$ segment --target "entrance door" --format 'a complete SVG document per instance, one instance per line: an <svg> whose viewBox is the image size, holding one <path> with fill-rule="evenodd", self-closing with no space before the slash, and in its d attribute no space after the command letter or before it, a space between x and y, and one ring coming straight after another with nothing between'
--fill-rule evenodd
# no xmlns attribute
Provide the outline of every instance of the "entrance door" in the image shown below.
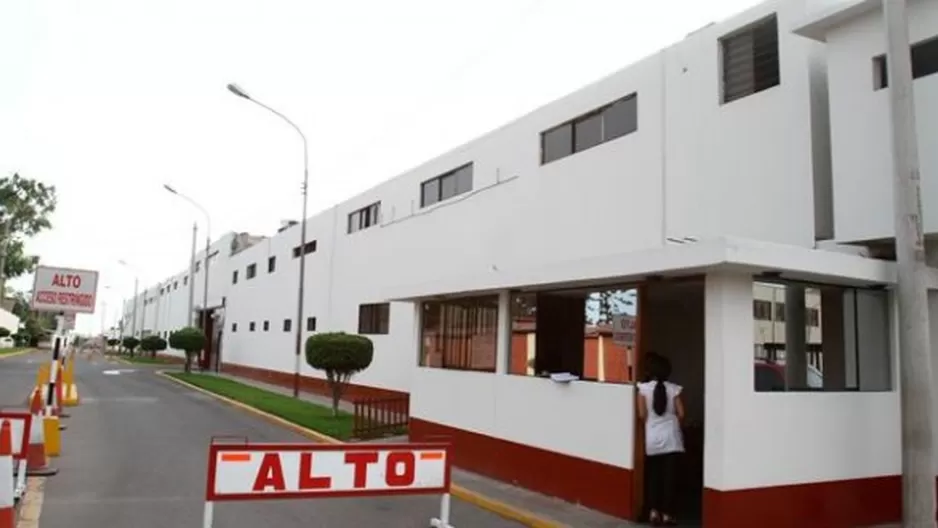
<svg viewBox="0 0 938 528"><path fill-rule="evenodd" d="M210 369L212 365L212 359L214 347L214 319L212 316L212 310L202 311L200 317L200 322L202 326L203 332L206 336L205 346L200 355L200 368L204 370Z"/></svg>
<svg viewBox="0 0 938 528"><path fill-rule="evenodd" d="M683 387L682 398L684 402L686 414L682 428L685 450L678 477L677 510L674 514L682 521L698 522L702 516L703 472L704 388L704 280L696 277L691 279L672 280L647 283L639 289L639 299L636 368L637 381L644 381L648 355L652 352L668 358L672 367L671 381ZM639 521L647 519L647 505L644 500L645 496L646 476L644 470L644 424L638 419L636 407L634 447L633 500L635 514Z"/></svg>

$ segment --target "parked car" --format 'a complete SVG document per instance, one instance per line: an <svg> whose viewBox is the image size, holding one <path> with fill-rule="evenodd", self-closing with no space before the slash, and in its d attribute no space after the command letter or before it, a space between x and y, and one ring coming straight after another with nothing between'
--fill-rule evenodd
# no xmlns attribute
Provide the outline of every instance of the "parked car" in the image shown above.
<svg viewBox="0 0 938 528"><path fill-rule="evenodd" d="M771 362L763 360L755 360L754 366L755 372L755 390L760 392L771 391L782 391L786 390L785 376L785 363ZM807 384L809 389L819 389L823 388L823 375L820 370L809 364L807 370Z"/></svg>
<svg viewBox="0 0 938 528"><path fill-rule="evenodd" d="M0 348L14 348L15 346L15 342L13 338L8 336L0 338Z"/></svg>

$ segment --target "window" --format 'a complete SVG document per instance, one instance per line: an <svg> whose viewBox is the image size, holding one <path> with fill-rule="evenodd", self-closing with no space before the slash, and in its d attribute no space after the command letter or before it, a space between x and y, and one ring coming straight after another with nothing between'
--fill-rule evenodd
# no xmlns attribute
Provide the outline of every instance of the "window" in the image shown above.
<svg viewBox="0 0 938 528"><path fill-rule="evenodd" d="M315 252L317 248L317 240L308 241L305 245L305 249L304 254L309 254ZM298 246L293 248L293 258L300 258L300 247Z"/></svg>
<svg viewBox="0 0 938 528"><path fill-rule="evenodd" d="M238 271L236 270L232 272L232 284L237 284L238 280Z"/></svg>
<svg viewBox="0 0 938 528"><path fill-rule="evenodd" d="M780 84L780 67L777 17L774 15L725 37L720 40L722 55L722 103L725 104L768 89Z"/></svg>
<svg viewBox="0 0 938 528"><path fill-rule="evenodd" d="M253 279L256 275L257 268L256 263L251 263L253 264L248 265L246 269L246 279L248 280Z"/></svg>
<svg viewBox="0 0 938 528"><path fill-rule="evenodd" d="M352 233L363 230L378 224L380 211L380 202L376 202L368 206L353 212L348 215L348 233Z"/></svg>
<svg viewBox="0 0 938 528"><path fill-rule="evenodd" d="M276 269L276 256L272 256L268 258L268 263L267 270L268 268L268 273L273 273Z"/></svg>
<svg viewBox="0 0 938 528"><path fill-rule="evenodd" d="M606 383L628 383L634 380L630 357L635 351L638 315L638 289L627 285L615 287L571 289L512 294L510 303L512 325L510 347L507 369L508 374L544 377L554 373L570 373L584 380ZM613 334L613 320L622 320L619 324L632 325L631 339L623 341Z"/></svg>
<svg viewBox="0 0 938 528"><path fill-rule="evenodd" d="M378 303L376 304L364 304L359 306L359 326L358 330L359 334L388 334L389 330L389 303Z"/></svg>
<svg viewBox="0 0 938 528"><path fill-rule="evenodd" d="M771 301L759 300L754 300L753 305L754 319L766 321L772 319L772 305Z"/></svg>
<svg viewBox="0 0 938 528"><path fill-rule="evenodd" d="M237 323L232 323L231 328L233 333L236 332L237 332L238 327Z"/></svg>
<svg viewBox="0 0 938 528"><path fill-rule="evenodd" d="M919 42L911 46L912 75L914 80L923 77L938 73L938 36L928 40ZM886 55L881 55L873 59L874 75L874 89L877 90L888 87L888 69Z"/></svg>
<svg viewBox="0 0 938 528"><path fill-rule="evenodd" d="M269 332L269 321L267 320L266 319L263 323L263 331L267 332L268 330Z"/></svg>
<svg viewBox="0 0 938 528"><path fill-rule="evenodd" d="M306 321L306 330L310 332L315 332L317 324L316 317L308 317Z"/></svg>
<svg viewBox="0 0 938 528"><path fill-rule="evenodd" d="M188 284L188 276L187 276L183 278L183 284L184 286Z"/></svg>
<svg viewBox="0 0 938 528"><path fill-rule="evenodd" d="M631 133L637 131L637 94L634 93L582 115L572 120L541 133L541 163L545 164L588 149Z"/></svg>
<svg viewBox="0 0 938 528"><path fill-rule="evenodd" d="M282 328L284 332L288 332L291 331L292 325L292 320L290 319L284 319Z"/></svg>
<svg viewBox="0 0 938 528"><path fill-rule="evenodd" d="M422 303L421 352L420 366L460 370L470 370L494 372L496 368L496 353L498 309L498 296L485 296Z"/></svg>
<svg viewBox="0 0 938 528"><path fill-rule="evenodd" d="M754 389L759 392L772 391L890 391L892 383L888 295L882 290L787 282L754 282L753 295L759 298L774 297L785 301L776 303L775 319L771 321L755 320Z"/></svg>
<svg viewBox="0 0 938 528"><path fill-rule="evenodd" d="M426 207L468 192L472 190L473 184L473 164L469 163L458 168L429 180L422 183L421 188L421 207Z"/></svg>
<svg viewBox="0 0 938 528"><path fill-rule="evenodd" d="M252 322L249 323L249 330L250 332L254 332L256 328L256 323L252 321Z"/></svg>
<svg viewBox="0 0 938 528"><path fill-rule="evenodd" d="M173 290L179 289L178 288L178 281L174 281L173 286Z"/></svg>
<svg viewBox="0 0 938 528"><path fill-rule="evenodd" d="M201 265L201 261L196 261L195 264L195 272L199 272L200 270Z"/></svg>

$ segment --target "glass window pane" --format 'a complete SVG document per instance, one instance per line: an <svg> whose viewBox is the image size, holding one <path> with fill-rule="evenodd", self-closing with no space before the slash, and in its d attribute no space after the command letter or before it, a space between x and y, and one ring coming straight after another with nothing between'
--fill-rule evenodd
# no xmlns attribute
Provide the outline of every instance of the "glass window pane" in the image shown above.
<svg viewBox="0 0 938 528"><path fill-rule="evenodd" d="M439 179L433 179L422 184L422 193L421 206L424 207L437 203L439 200Z"/></svg>
<svg viewBox="0 0 938 528"><path fill-rule="evenodd" d="M449 199L457 194L456 174L452 173L441 178L440 185L441 190L440 195L440 199L443 200Z"/></svg>
<svg viewBox="0 0 938 528"><path fill-rule="evenodd" d="M575 151L579 152L597 145L602 142L602 118L601 114L596 114L580 119L575 124L574 134L575 144Z"/></svg>
<svg viewBox="0 0 938 528"><path fill-rule="evenodd" d="M627 99L617 102L603 111L604 125L604 141L608 141L631 133L637 131L637 96L632 96Z"/></svg>
<svg viewBox="0 0 938 528"><path fill-rule="evenodd" d="M456 173L456 194L462 194L472 190L473 176L473 165L469 165L460 169Z"/></svg>
<svg viewBox="0 0 938 528"><path fill-rule="evenodd" d="M572 127L569 123L543 133L542 136L542 163L546 163L568 156L573 153L572 144Z"/></svg>

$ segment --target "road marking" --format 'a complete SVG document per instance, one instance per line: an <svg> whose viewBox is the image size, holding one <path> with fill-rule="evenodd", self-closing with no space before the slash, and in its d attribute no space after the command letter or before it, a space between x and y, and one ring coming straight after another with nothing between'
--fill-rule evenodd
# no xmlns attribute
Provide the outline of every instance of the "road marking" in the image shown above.
<svg viewBox="0 0 938 528"><path fill-rule="evenodd" d="M136 372L136 369L114 369L112 370L106 370L102 371L102 374L107 375L114 375L127 374Z"/></svg>
<svg viewBox="0 0 938 528"><path fill-rule="evenodd" d="M19 518L15 528L38 528L44 496L44 485L45 479L33 477L27 479L27 490L19 511Z"/></svg>

